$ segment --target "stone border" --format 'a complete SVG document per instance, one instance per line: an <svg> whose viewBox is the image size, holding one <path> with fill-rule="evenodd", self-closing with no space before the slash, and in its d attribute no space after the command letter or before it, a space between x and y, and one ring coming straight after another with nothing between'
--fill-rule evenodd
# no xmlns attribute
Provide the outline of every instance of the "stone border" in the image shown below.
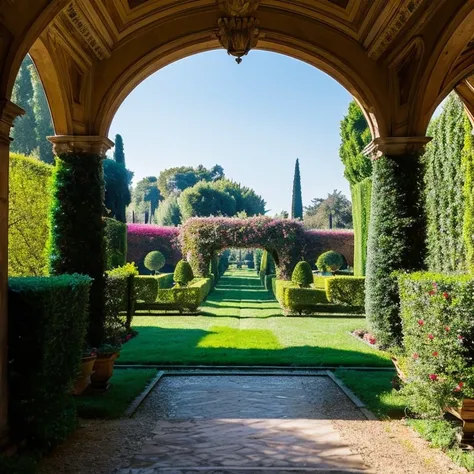
<svg viewBox="0 0 474 474"><path fill-rule="evenodd" d="M393 365L389 367L365 366L303 366L299 367L295 366L238 366L196 365L185 365L133 364L123 364L115 363L114 368L119 369L158 369L166 372L173 371L188 371L190 372L203 370L208 371L213 373L222 371L229 372L237 371L246 372L250 375L254 373L263 372L279 371L284 372L290 372L289 375L293 372L319 372L329 370L336 370L373 371L394 371Z"/></svg>
<svg viewBox="0 0 474 474"><path fill-rule="evenodd" d="M141 394L136 397L125 412L124 416L131 418L135 413L139 407L144 401L165 374L165 371L159 371L155 377L148 385Z"/></svg>
<svg viewBox="0 0 474 474"><path fill-rule="evenodd" d="M183 376L252 376L300 376L327 377L333 381L363 415L368 420L379 420L354 393L330 370L321 369L306 371L300 369L292 370L268 371L244 371L226 370L222 368L218 368L218 370L176 370L160 371L152 381L138 397L134 400L126 411L125 416L131 418L150 393L164 377ZM370 370L377 370L373 368Z"/></svg>

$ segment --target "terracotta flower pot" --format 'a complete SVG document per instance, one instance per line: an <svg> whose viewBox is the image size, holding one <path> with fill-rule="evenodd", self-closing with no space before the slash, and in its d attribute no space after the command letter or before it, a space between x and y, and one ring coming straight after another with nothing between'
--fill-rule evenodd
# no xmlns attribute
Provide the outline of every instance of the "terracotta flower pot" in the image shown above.
<svg viewBox="0 0 474 474"><path fill-rule="evenodd" d="M112 377L113 373L114 364L115 360L119 357L120 353L114 353L110 354L100 354L98 355L94 365L94 372L91 377L92 387L93 389L102 390L107 390L109 385L108 381Z"/></svg>
<svg viewBox="0 0 474 474"><path fill-rule="evenodd" d="M73 388L71 393L74 395L80 395L90 385L91 381L91 376L93 372L94 365L97 357L95 355L93 356L82 357L81 366Z"/></svg>

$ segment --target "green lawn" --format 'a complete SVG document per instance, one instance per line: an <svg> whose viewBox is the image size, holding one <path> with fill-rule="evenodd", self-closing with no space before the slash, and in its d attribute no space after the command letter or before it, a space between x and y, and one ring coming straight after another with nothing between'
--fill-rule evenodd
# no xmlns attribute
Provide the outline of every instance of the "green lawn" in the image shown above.
<svg viewBox="0 0 474 474"><path fill-rule="evenodd" d="M84 418L100 418L111 419L121 417L134 399L143 392L148 383L156 376L157 371L153 369L116 369L113 376L110 380L110 387L106 392L80 396L75 398L77 407L78 415Z"/></svg>
<svg viewBox="0 0 474 474"><path fill-rule="evenodd" d="M284 317L275 298L262 287L255 271L245 270L234 270L225 274L202 308L204 314L200 316L135 316L133 324L139 335L124 346L117 364L196 364L219 365L301 365L316 366L331 365L354 366L391 366L389 356L366 345L352 337L349 332L357 328L365 328L365 320L361 318L334 318Z"/></svg>

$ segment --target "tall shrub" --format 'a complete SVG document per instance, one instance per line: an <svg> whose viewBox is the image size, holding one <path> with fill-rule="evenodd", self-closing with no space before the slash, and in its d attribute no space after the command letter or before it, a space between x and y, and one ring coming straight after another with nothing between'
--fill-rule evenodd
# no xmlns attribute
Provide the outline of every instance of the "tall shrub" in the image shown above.
<svg viewBox="0 0 474 474"><path fill-rule="evenodd" d="M465 205L464 212L463 234L466 251L466 255L467 267L470 273L474 273L474 145L472 133L472 126L466 114L464 120L464 128L465 132L464 147L462 155L462 166L464 177L464 184L463 193Z"/></svg>
<svg viewBox="0 0 474 474"><path fill-rule="evenodd" d="M302 195L301 180L299 163L299 159L297 159L295 165L293 185L292 201L291 216L292 219L303 219L303 210Z"/></svg>
<svg viewBox="0 0 474 474"><path fill-rule="evenodd" d="M94 279L90 296L90 322L87 341L94 347L100 346L104 337L104 316L105 298L104 294L105 248L105 237L103 216L104 206L104 184L101 157L95 154L77 153L68 153L59 156L53 176L50 237L49 241L50 259L50 272L54 275L73 273L88 275Z"/></svg>
<svg viewBox="0 0 474 474"><path fill-rule="evenodd" d="M11 154L9 162L9 184L10 188L9 197L9 220L8 224L9 238L8 246L9 252L8 258L9 276L42 276L48 274L48 259L46 250L49 232L49 211L51 203L51 177L54 168L36 159L16 154Z"/></svg>
<svg viewBox="0 0 474 474"><path fill-rule="evenodd" d="M127 253L127 225L112 218L105 218L106 260L106 269L108 270L125 265Z"/></svg>
<svg viewBox="0 0 474 474"><path fill-rule="evenodd" d="M465 115L462 103L454 93L447 100L440 115L431 124L428 134L433 137L423 158L425 170L425 195L427 219L427 263L429 268L434 271L443 272L461 271L466 269L466 251L463 238L464 201L463 190L465 179L465 172L462 165L463 150L466 136L464 126L464 119Z"/></svg>

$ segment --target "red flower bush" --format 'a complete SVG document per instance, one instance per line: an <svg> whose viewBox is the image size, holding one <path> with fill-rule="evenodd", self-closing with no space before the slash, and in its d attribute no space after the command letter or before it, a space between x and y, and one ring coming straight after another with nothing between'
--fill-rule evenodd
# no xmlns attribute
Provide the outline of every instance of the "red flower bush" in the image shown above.
<svg viewBox="0 0 474 474"><path fill-rule="evenodd" d="M436 381L438 380L438 376L435 374L430 374L429 377L431 381Z"/></svg>

